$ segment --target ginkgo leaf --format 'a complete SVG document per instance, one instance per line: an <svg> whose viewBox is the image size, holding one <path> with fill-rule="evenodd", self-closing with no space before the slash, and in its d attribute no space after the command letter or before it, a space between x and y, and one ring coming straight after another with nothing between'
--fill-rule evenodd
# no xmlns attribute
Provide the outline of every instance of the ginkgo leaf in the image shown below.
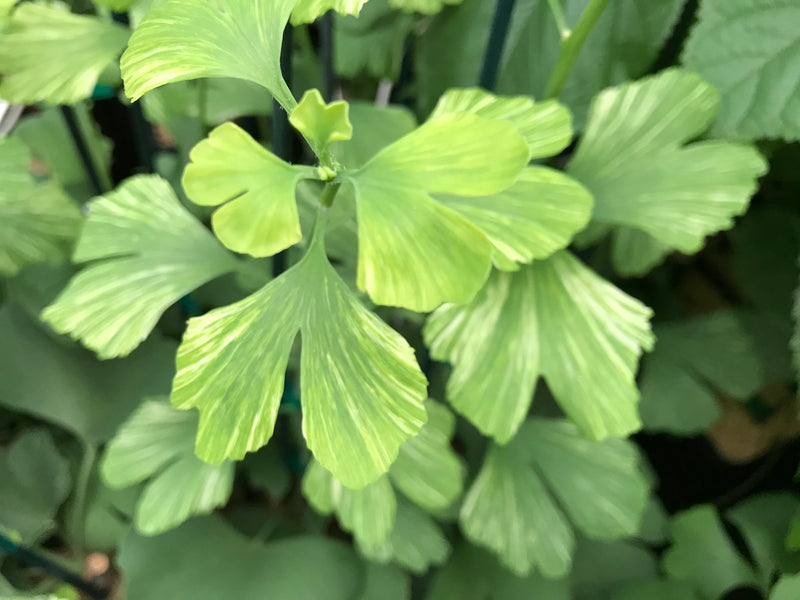
<svg viewBox="0 0 800 600"><path fill-rule="evenodd" d="M301 400L303 408L303 434L316 459L348 488L361 488L376 480L392 464L402 443L419 431L426 419L424 405L426 382L406 341L359 303L328 262L324 249L324 211L320 216L309 251L300 262L258 292L238 302L190 320L177 356L178 373L173 386L172 401L178 409L199 408L201 413L196 449L200 457L214 464L228 458L238 459L264 445L271 437L283 387L284 375L292 345L299 331L302 338L301 377Z"/></svg>
<svg viewBox="0 0 800 600"><path fill-rule="evenodd" d="M520 263L528 263L535 259L542 259L567 246L575 234L587 225L591 216L593 201L589 192L579 183L557 170L539 166L531 166L523 170L516 182L508 189L493 196L475 197L465 197L438 195L437 199L481 229L488 237L493 246L493 259L496 267L505 270L517 270Z"/></svg>
<svg viewBox="0 0 800 600"><path fill-rule="evenodd" d="M237 262L180 203L168 183L160 177L143 175L128 179L115 190L93 201L90 206L90 214L74 254L74 261L91 263L74 277L55 301L43 311L42 318L56 330L80 340L104 359L127 355L145 339L166 309L195 288L237 267Z"/></svg>
<svg viewBox="0 0 800 600"><path fill-rule="evenodd" d="M703 141L683 146L704 132L714 120L719 102L718 93L697 75L673 69L645 79L606 90L597 96L592 106L587 127L567 172L585 185L595 197L594 219L601 223L630 226L646 232L662 243L685 253L695 253L703 246L705 236L730 227L734 217L744 212L756 187L756 179L766 172L766 162L752 146L716 141Z"/></svg>
<svg viewBox="0 0 800 600"><path fill-rule="evenodd" d="M101 5L106 6L116 12L125 12L138 2L138 0L94 0L94 2Z"/></svg>
<svg viewBox="0 0 800 600"><path fill-rule="evenodd" d="M722 102L719 116L714 125L713 133L741 139L780 138L791 140L800 140L800 102L797 95L800 78L797 66L800 59L800 6L793 0L705 0L700 7L697 23L687 41L682 59L687 67L703 76L721 93Z"/></svg>
<svg viewBox="0 0 800 600"><path fill-rule="evenodd" d="M353 134L353 127L349 119L349 106L347 102L341 100L326 104L318 90L313 89L306 92L298 105L289 117L290 123L307 139L313 144L315 148L326 149L332 142L349 140Z"/></svg>
<svg viewBox="0 0 800 600"><path fill-rule="evenodd" d="M197 428L197 414L179 411L165 402L157 400L146 400L120 428L108 445L101 466L103 478L108 486L117 489L147 481L136 508L135 523L137 530L144 535L155 535L176 527L192 516L206 514L228 501L233 485L234 463L227 461L219 465L209 465L194 455L194 440Z"/></svg>
<svg viewBox="0 0 800 600"><path fill-rule="evenodd" d="M654 328L657 341L654 351L646 360L640 384L642 419L647 429L685 435L697 434L707 429L720 417L720 410L715 397L718 392L740 400L746 400L760 388L763 382L763 375L758 355L743 323L730 311L719 311L700 318L663 324Z"/></svg>
<svg viewBox="0 0 800 600"><path fill-rule="evenodd" d="M643 276L662 261L672 250L669 246L660 241L647 232L627 226L619 226L612 231L612 262L617 273L624 276Z"/></svg>
<svg viewBox="0 0 800 600"><path fill-rule="evenodd" d="M553 100L537 103L528 96L497 96L478 88L448 90L440 99L429 118L434 119L450 114L469 113L491 120L504 120L513 123L528 145L530 158L534 159L552 156L558 154L570 144L573 135L571 115L566 107Z"/></svg>
<svg viewBox="0 0 800 600"><path fill-rule="evenodd" d="M7 25L0 34L0 97L12 102L30 104L40 101L47 101L56 104L72 104L90 96L100 74L123 50L130 34L128 29L93 16L72 14L63 7L33 3L22 3L14 10Z"/></svg>
<svg viewBox="0 0 800 600"><path fill-rule="evenodd" d="M54 184L37 184L29 172L30 153L25 145L17 139L0 137L0 242L0 275L14 275L24 266L40 262L61 262L68 254L69 244L78 232L81 216L77 206Z"/></svg>
<svg viewBox="0 0 800 600"><path fill-rule="evenodd" d="M597 275L570 254L562 251L513 273L495 272L473 302L463 307L445 305L430 316L424 330L425 339L434 359L452 362L454 368L447 385L447 396L452 405L484 433L503 444L512 438L527 414L538 377L543 375L560 406L587 436L597 440L629 434L640 426L636 408L638 393L634 379L640 353L652 346L653 338L649 325L650 310Z"/></svg>
<svg viewBox="0 0 800 600"><path fill-rule="evenodd" d="M295 188L301 179L315 176L312 168L289 165L261 146L248 134L230 121L214 129L207 138L192 149L190 159L183 176L183 186L188 196L194 203L204 206L216 206L224 204L212 217L212 225L218 238L230 249L258 257L270 256L300 241L302 235L295 198Z"/></svg>
<svg viewBox="0 0 800 600"><path fill-rule="evenodd" d="M389 0L390 4L393 8L409 11L414 11L426 14L434 14L440 11L446 5L454 5L459 4L464 0Z"/></svg>
<svg viewBox="0 0 800 600"><path fill-rule="evenodd" d="M368 558L380 563L394 562L419 575L424 573L433 565L442 564L450 554L451 547L432 517L414 505L402 500L398 502L395 524L390 536L380 544L370 545L357 541L358 548Z"/></svg>
<svg viewBox="0 0 800 600"><path fill-rule="evenodd" d="M329 10L333 10L342 15L351 15L358 16L364 4L366 4L367 0L298 0L291 17L291 21L293 25L297 25L312 22L324 14Z"/></svg>
<svg viewBox="0 0 800 600"><path fill-rule="evenodd" d="M317 511L323 514L336 513L338 520L344 529L353 533L358 542L369 544L379 544L387 538L394 527L396 512L396 498L391 485L387 478L383 477L361 489L353 490L346 488L328 471L316 461L312 461L307 468L303 481L303 494Z"/></svg>
<svg viewBox="0 0 800 600"><path fill-rule="evenodd" d="M513 125L504 121L490 121L468 113L439 118L429 122L385 148L358 171L346 175L356 190L359 241L358 284L378 304L403 307L418 311L429 311L445 302L464 303L472 299L489 275L492 247L486 235L477 227L443 204L434 200L430 194L441 193L462 196L485 196L498 193L512 185L527 161L527 146Z"/></svg>
<svg viewBox="0 0 800 600"><path fill-rule="evenodd" d="M298 0L167 0L150 9L131 37L121 61L121 70L127 95L134 101L150 90L170 82L207 77L231 77L254 81L269 90L288 112L297 104L281 75L280 58L283 31Z"/></svg>
<svg viewBox="0 0 800 600"><path fill-rule="evenodd" d="M560 577L569 572L574 548L574 533L564 513L568 515L575 527L591 538L609 540L636 534L648 500L649 484L638 466L638 453L629 442L621 440L593 442L584 438L571 423L531 418L516 438L506 446L492 445L480 472L464 501L459 520L465 535L474 543L487 547L497 554L504 565L520 576L528 574L535 567L546 577ZM563 511L555 503L551 493L556 496Z"/></svg>
<svg viewBox="0 0 800 600"><path fill-rule="evenodd" d="M426 404L428 420L417 436L410 439L401 446L397 459L390 468L389 477L392 483L407 497L418 505L431 512L447 508L463 490L463 474L459 459L449 444L455 429L455 418L447 408L436 402L429 400Z"/></svg>

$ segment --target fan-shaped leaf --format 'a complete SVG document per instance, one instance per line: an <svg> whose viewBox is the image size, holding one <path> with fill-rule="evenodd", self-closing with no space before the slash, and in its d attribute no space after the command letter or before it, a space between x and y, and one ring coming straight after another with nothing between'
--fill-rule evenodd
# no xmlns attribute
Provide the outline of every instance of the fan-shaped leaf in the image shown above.
<svg viewBox="0 0 800 600"><path fill-rule="evenodd" d="M368 0L299 0L291 16L291 21L293 25L313 22L318 17L323 15L329 10L333 10L342 15L353 15L358 16L362 7Z"/></svg>
<svg viewBox="0 0 800 600"><path fill-rule="evenodd" d="M57 331L79 339L104 359L128 355L151 332L164 310L194 289L226 272L237 269L237 262L180 203L167 182L157 176L138 176L125 181L119 188L91 202L89 217L74 254L74 261L92 263L72 279L69 285L41 315Z"/></svg>

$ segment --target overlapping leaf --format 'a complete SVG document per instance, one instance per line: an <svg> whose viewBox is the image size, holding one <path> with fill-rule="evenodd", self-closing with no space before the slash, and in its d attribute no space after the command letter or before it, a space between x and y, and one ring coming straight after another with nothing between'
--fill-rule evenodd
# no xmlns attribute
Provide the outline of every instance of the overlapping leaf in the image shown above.
<svg viewBox="0 0 800 600"><path fill-rule="evenodd" d="M157 176L137 176L126 181L119 188L91 202L89 217L74 254L74 261L93 263L75 276L54 303L45 309L42 316L54 329L80 340L104 359L127 355L151 332L164 310L195 288L237 267L236 261L180 203L167 182Z"/></svg>
<svg viewBox="0 0 800 600"><path fill-rule="evenodd" d="M242 537L221 519L206 517L191 520L175 530L152 538L142 537L131 531L120 546L119 564L126 581L126 599L132 600L216 600L223 598L286 600L321 598L328 600L348 600L355 598L364 584L364 565L346 545L326 538L310 535L283 539L263 545ZM304 564L314 568L296 568Z"/></svg>
<svg viewBox="0 0 800 600"><path fill-rule="evenodd" d="M353 134L353 127L349 119L349 104L341 100L325 103L320 92L316 88L306 92L298 105L289 116L290 123L318 150L327 150L331 143L350 140Z"/></svg>
<svg viewBox="0 0 800 600"><path fill-rule="evenodd" d="M194 203L205 206L225 205L213 214L212 223L216 235L226 246L236 251L260 257L272 255L298 242L302 237L295 198L295 188L301 179L313 176L313 168L289 165L262 147L243 130L233 123L225 123L212 131L208 138L194 147L190 154L191 162L184 171L183 184L187 194Z"/></svg>
<svg viewBox="0 0 800 600"><path fill-rule="evenodd" d="M302 335L301 384L304 435L316 459L348 487L361 488L376 480L396 458L400 445L419 431L426 419L424 404L426 382L406 341L360 304L326 260L323 241L325 226L321 219L309 250L302 261L258 292L240 301L191 320L177 356L178 370L171 399L177 408L199 408L201 413L197 442L197 455L214 464L228 458L241 459L245 453L263 446L271 437L283 387L284 375L291 348L299 331Z"/></svg>
<svg viewBox="0 0 800 600"><path fill-rule="evenodd" d="M80 212L67 196L54 184L36 184L28 169L30 154L25 145L15 138L0 138L0 231L0 275L14 275L24 266L40 262L60 262L66 257L69 244L77 233L80 222Z"/></svg>
<svg viewBox="0 0 800 600"><path fill-rule="evenodd" d="M151 9L135 31L122 58L121 69L127 95L134 101L147 92L166 83L204 77L232 77L254 81L268 89L287 110L291 110L296 103L282 76L279 64L283 31L298 0L167 0Z"/></svg>
<svg viewBox="0 0 800 600"><path fill-rule="evenodd" d="M697 75L676 70L670 70L640 81L609 89L598 95L593 103L585 133L568 168L568 173L585 185L595 197L594 219L601 223L633 227L646 233L662 244L685 253L695 253L703 246L705 236L730 227L734 217L743 213L756 187L756 179L766 172L766 164L756 150L750 146L718 141L703 141L683 146L704 132L713 121L718 109L718 93Z"/></svg>
<svg viewBox="0 0 800 600"><path fill-rule="evenodd" d="M414 11L426 14L434 14L440 11L446 5L455 5L460 4L463 0L389 0L390 4L393 8L409 11Z"/></svg>
<svg viewBox="0 0 800 600"><path fill-rule="evenodd" d="M453 435L454 417L444 406L429 400L426 405L429 419L419 433L401 445L397 459L392 465L387 475L364 488L357 490L347 489L330 473L315 461L310 464L303 481L303 493L315 509L324 514L335 513L344 529L353 532L358 543L380 555L393 555L388 545L381 551L376 550L392 535L403 536L403 532L393 533L396 527L404 527L403 523L395 521L398 502L394 487L418 505L430 511L445 509L462 491L463 481L459 459L450 448L450 439ZM418 519L410 517L415 524Z"/></svg>
<svg viewBox="0 0 800 600"><path fill-rule="evenodd" d="M342 15L351 15L358 16L364 4L366 4L367 0L298 0L291 17L291 21L293 25L312 22L318 17L324 14L329 10L333 10Z"/></svg>
<svg viewBox="0 0 800 600"><path fill-rule="evenodd" d="M638 393L634 379L639 356L643 349L649 350L654 340L648 324L650 310L598 276L569 253L562 251L513 273L495 272L473 302L463 307L445 305L431 315L424 329L425 339L435 359L452 362L454 368L447 385L448 399L454 407L484 433L503 444L512 438L527 414L538 377L543 375L558 402L583 433L595 439L627 435L640 426L636 408Z"/></svg>
<svg viewBox="0 0 800 600"><path fill-rule="evenodd" d="M135 520L137 530L145 535L155 535L176 527L191 516L209 513L229 500L233 482L234 464L227 461L219 465L208 465L194 455L194 443L197 427L196 414L176 410L167 403L157 400L146 400L120 428L107 447L102 464L102 476L109 487L117 489L147 481L137 506Z"/></svg>
<svg viewBox="0 0 800 600"><path fill-rule="evenodd" d="M628 442L614 439L599 443L584 439L572 424L560 421L528 420L515 440L506 446L492 445L481 470L466 497L459 516L462 529L470 540L495 552L504 565L520 576L528 574L535 567L546 577L560 577L569 572L575 541L571 522L588 537L607 540L633 535L637 530L648 499L649 485L639 469L637 452ZM560 509L550 492L559 499Z"/></svg>
<svg viewBox="0 0 800 600"><path fill-rule="evenodd" d="M38 101L46 101L57 104L71 104L90 96L101 72L123 51L130 32L123 27L92 16L72 14L63 7L32 3L22 3L14 10L8 24L0 34L0 97L12 102L32 104Z"/></svg>
<svg viewBox="0 0 800 600"><path fill-rule="evenodd" d="M800 6L792 0L706 0L701 3L697 24L692 31L684 49L683 60L686 66L706 78L722 95L721 109L713 130L715 134L742 139L781 138L792 140L800 139L800 100L797 93L800 82Z"/></svg>
<svg viewBox="0 0 800 600"><path fill-rule="evenodd" d="M6 449L0 447L0 479L3 483L3 491L0 495L0 526L9 528L18 533L25 544L33 544L54 528L56 512L69 494L71 487L71 479L68 462L59 452L50 434L44 429L30 429L19 435Z"/></svg>
<svg viewBox="0 0 800 600"><path fill-rule="evenodd" d="M640 386L642 399L641 413L646 429L667 431L674 434L690 434L702 432L713 424L721 415L714 395L719 391L729 397L745 400L757 391L762 383L762 370L752 342L742 324L733 313L721 311L699 319L662 325L655 328L657 342L654 353L647 360Z"/></svg>
<svg viewBox="0 0 800 600"><path fill-rule="evenodd" d="M444 302L465 303L472 298L488 277L491 264L492 247L485 233L442 203L435 200L430 194L443 193L460 196L477 197L499 193L513 184L527 160L527 147L514 126L507 122L486 120L468 113L433 119L384 149L358 171L347 176L356 189L359 241L358 285L378 304L406 307L418 311L431 310Z"/></svg>

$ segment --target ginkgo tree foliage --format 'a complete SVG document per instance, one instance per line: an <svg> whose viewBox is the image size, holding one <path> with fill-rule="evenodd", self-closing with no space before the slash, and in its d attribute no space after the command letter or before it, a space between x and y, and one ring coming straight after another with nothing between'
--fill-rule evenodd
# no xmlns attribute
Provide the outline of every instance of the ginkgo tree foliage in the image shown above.
<svg viewBox="0 0 800 600"><path fill-rule="evenodd" d="M738 297L726 266L711 282L723 291L699 309L670 288L687 263L708 271L707 239L727 239L738 265L753 247L724 236L745 214L786 140L797 140L795 5L779 0L701 0L695 25L679 0L655 0L652 15L632 0L127 0L0 2L0 100L29 106L19 126L0 141L0 467L10 492L0 492L0 541L34 547L56 536L76 557L95 550L115 555L128 599L253 598L552 600L719 598L738 585L754 587L771 600L794 598L800 561L784 537L800 508L791 493L755 497L728 509L702 505L670 517L657 497L658 475L630 436L642 430L687 435L708 431L731 400L746 408L765 386L785 385L772 362L789 361L789 316ZM109 141L86 120L104 101L125 107L142 171L125 178L112 168L130 139ZM0 554L0 596L58 589L36 585ZM57 159L67 131L79 161ZM722 522L738 528L746 544L733 547ZM721 557L705 577L700 554ZM347 79L336 79L335 63L346 64Z"/></svg>

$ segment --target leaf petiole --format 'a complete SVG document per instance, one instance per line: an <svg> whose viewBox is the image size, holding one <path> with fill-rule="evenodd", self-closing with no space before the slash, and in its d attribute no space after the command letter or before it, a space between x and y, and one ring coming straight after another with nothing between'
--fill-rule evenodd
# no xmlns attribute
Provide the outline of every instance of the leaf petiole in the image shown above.
<svg viewBox="0 0 800 600"><path fill-rule="evenodd" d="M572 33L567 24L563 9L559 0L547 0L548 4L562 40L566 40Z"/></svg>

